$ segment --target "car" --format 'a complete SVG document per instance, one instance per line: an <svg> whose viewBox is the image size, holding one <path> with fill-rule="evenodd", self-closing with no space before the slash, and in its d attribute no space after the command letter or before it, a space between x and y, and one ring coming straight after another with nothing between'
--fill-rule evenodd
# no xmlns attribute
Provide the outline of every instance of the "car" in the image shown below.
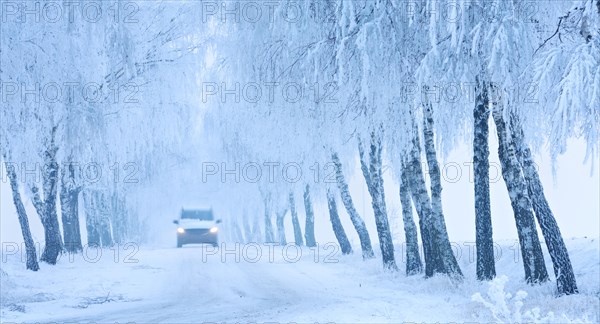
<svg viewBox="0 0 600 324"><path fill-rule="evenodd" d="M176 230L177 240L177 247L180 248L186 244L210 244L214 246L218 246L218 235L219 229L217 225L221 223L221 219L215 221L212 209L183 209L182 207L179 218L172 222L178 226Z"/></svg>

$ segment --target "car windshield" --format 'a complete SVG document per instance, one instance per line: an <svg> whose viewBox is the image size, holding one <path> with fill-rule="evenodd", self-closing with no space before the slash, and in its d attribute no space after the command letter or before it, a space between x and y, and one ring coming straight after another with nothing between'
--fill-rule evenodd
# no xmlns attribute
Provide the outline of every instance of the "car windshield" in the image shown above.
<svg viewBox="0 0 600 324"><path fill-rule="evenodd" d="M214 219L213 216L212 210L183 210L181 213L181 219L192 219L197 220L210 221Z"/></svg>

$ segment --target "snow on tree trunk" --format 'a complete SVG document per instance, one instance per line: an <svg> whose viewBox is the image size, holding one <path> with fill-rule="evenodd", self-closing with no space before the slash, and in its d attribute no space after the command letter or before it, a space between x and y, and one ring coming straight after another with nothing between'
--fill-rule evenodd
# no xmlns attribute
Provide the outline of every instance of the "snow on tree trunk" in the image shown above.
<svg viewBox="0 0 600 324"><path fill-rule="evenodd" d="M442 190L441 181L441 175L439 165L436 154L434 138L434 131L433 129L434 125L432 107L432 103L426 103L423 108L423 141L426 159L429 171L430 181L431 201L432 211L437 215L443 215L441 194Z"/></svg>
<svg viewBox="0 0 600 324"><path fill-rule="evenodd" d="M100 236L97 223L96 210L94 198L92 193L88 190L84 190L83 195L85 215L86 215L86 222L87 238L88 246L94 246L99 247L101 242L100 241Z"/></svg>
<svg viewBox="0 0 600 324"><path fill-rule="evenodd" d="M265 210L264 210L265 232L265 243L274 243L275 239L271 220L271 216L269 210L269 202L268 198L265 198L264 201Z"/></svg>
<svg viewBox="0 0 600 324"><path fill-rule="evenodd" d="M492 280L496 275L495 268L490 199L489 172L489 146L488 142L489 130L488 119L489 121L489 103L487 89L484 82L479 87L477 94L475 107L473 112L474 120L473 158L474 180L474 187L476 234L476 271L478 280Z"/></svg>
<svg viewBox="0 0 600 324"><path fill-rule="evenodd" d="M111 196L111 213L112 235L114 243L125 243L127 239L128 231L130 224L129 216L128 212L126 208L126 202L123 196L115 191Z"/></svg>
<svg viewBox="0 0 600 324"><path fill-rule="evenodd" d="M332 153L332 160L334 164L337 183L343 203L355 229L356 230L360 240L363 259L373 258L374 255L369 234L363 219L358 213L355 208L350 194L349 189L342 172L342 165L336 153Z"/></svg>
<svg viewBox="0 0 600 324"><path fill-rule="evenodd" d="M412 275L417 274L422 272L422 264L419 253L419 249L416 225L414 223L408 178L407 170L403 166L401 173L400 196L400 200L402 207L402 212L405 236L406 244L406 275Z"/></svg>
<svg viewBox="0 0 600 324"><path fill-rule="evenodd" d="M260 217L257 216L259 215L255 215L253 218L252 233L252 238L251 242L257 243L262 242L262 235L260 225L260 220L259 222Z"/></svg>
<svg viewBox="0 0 600 324"><path fill-rule="evenodd" d="M246 209L244 209L242 217L243 235L244 233L245 243L248 243L253 241L252 235L252 232L248 218L248 214Z"/></svg>
<svg viewBox="0 0 600 324"><path fill-rule="evenodd" d="M101 242L101 247L109 247L114 245L112 234L112 228L110 218L110 212L108 198L106 195L106 193L98 191L99 209L99 230Z"/></svg>
<svg viewBox="0 0 600 324"><path fill-rule="evenodd" d="M305 227L305 237L307 247L312 247L316 246L316 241L314 231L314 213L310 196L310 188L308 183L305 188L303 196L305 209L306 218Z"/></svg>
<svg viewBox="0 0 600 324"><path fill-rule="evenodd" d="M295 200L293 192L290 192L289 197L289 202L292 222L294 234L295 245L300 246L304 244L300 225L295 204Z"/></svg>
<svg viewBox="0 0 600 324"><path fill-rule="evenodd" d="M56 201L58 181L58 164L56 161L56 156L58 148L54 143L56 128L53 128L50 143L43 154L44 160L44 166L42 175L43 195L43 201L40 195L39 189L35 183L31 184L32 200L34 206L40 218L44 229L45 243L44 249L41 257L41 261L51 264L56 264L58 256L63 251L63 246L57 214Z"/></svg>
<svg viewBox="0 0 600 324"><path fill-rule="evenodd" d="M381 138L372 131L369 158L368 162L361 144L359 140L359 153L362 171L371 197L372 203L380 246L384 268L389 269L398 270L397 266L395 262L394 250L386 208L383 186L381 154L382 147Z"/></svg>
<svg viewBox="0 0 600 324"><path fill-rule="evenodd" d="M544 259L540 243L538 236L531 204L525 179L520 165L516 155L515 146L511 139L504 119L502 110L499 105L495 105L492 115L496 126L499 145L498 152L502 170L502 174L508 191L516 223L525 273L525 278L528 283L540 283L548 280L548 274L544 263Z"/></svg>
<svg viewBox="0 0 600 324"><path fill-rule="evenodd" d="M437 273L446 274L458 278L463 276L452 250L446 230L443 214L437 214L433 211L429 194L427 190L424 174L421 161L421 150L418 127L414 118L411 113L412 133L412 143L403 162L403 168L406 169L407 181L410 191L411 198L419 217L419 225L425 261L425 273L426 277L430 277Z"/></svg>
<svg viewBox="0 0 600 324"><path fill-rule="evenodd" d="M532 205L546 243L553 264L553 268L556 279L558 295L578 293L576 281L569 255L563 239L558 225L546 198L544 193L543 186L539 177L530 149L524 140L524 135L521 124L516 115L511 115L511 132L516 148L517 157L523 169L524 175Z"/></svg>
<svg viewBox="0 0 600 324"><path fill-rule="evenodd" d="M26 268L29 270L35 271L39 270L39 265L37 259L37 255L35 245L30 230L28 219L25 208L22 201L17 180L17 177L14 165L9 165L7 162L6 169L12 191L13 201L16 208L18 218L25 245L26 253Z"/></svg>
<svg viewBox="0 0 600 324"><path fill-rule="evenodd" d="M72 163L64 166L61 171L61 188L60 195L61 213L65 250L71 253L76 253L82 251L82 247L79 220L78 200L80 189L81 188L75 184L75 169Z"/></svg>
<svg viewBox="0 0 600 324"><path fill-rule="evenodd" d="M440 272L444 273L462 276L462 272L454 255L450 244L442 208L442 201L441 194L442 190L441 181L441 175L436 153L434 138L434 131L433 108L431 103L426 103L423 108L423 135L425 154L429 170L431 195L432 223L434 231L432 232L433 238L438 245L440 254L441 264Z"/></svg>
<svg viewBox="0 0 600 324"><path fill-rule="evenodd" d="M84 193L84 203L86 214L86 226L88 234L88 245L100 247L109 247L113 245L111 226L104 194L99 190L86 190Z"/></svg>
<svg viewBox="0 0 600 324"><path fill-rule="evenodd" d="M424 176L418 151L414 147L406 164L408 182L411 196L416 210L419 217L419 225L424 254L425 268L425 273L426 277L430 277L439 272L443 272L443 268L439 248L436 243L432 225L433 221L430 199L426 188Z"/></svg>
<svg viewBox="0 0 600 324"><path fill-rule="evenodd" d="M287 242L285 232L284 220L285 216L287 213L287 209L285 209L277 213L276 218L277 233L278 239L279 244L283 246L287 244Z"/></svg>
<svg viewBox="0 0 600 324"><path fill-rule="evenodd" d="M351 254L353 251L350 243L348 239L338 214L336 200L334 195L328 188L327 193L327 199L330 218L333 230L340 247L343 254Z"/></svg>
<svg viewBox="0 0 600 324"><path fill-rule="evenodd" d="M231 236L232 241L243 244L245 242L244 235L241 229L237 218L233 217L231 221L231 233L230 238Z"/></svg>

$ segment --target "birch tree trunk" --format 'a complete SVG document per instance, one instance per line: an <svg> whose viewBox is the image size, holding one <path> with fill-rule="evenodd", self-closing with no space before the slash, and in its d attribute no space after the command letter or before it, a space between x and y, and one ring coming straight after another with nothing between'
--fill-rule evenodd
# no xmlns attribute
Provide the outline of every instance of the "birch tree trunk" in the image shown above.
<svg viewBox="0 0 600 324"><path fill-rule="evenodd" d="M492 115L496 126L499 145L498 152L502 170L502 174L505 181L515 218L523 261L525 274L525 278L528 283L540 283L548 280L548 276L540 243L538 236L531 204L525 179L516 155L515 146L510 137L501 109L499 105L495 105Z"/></svg>
<svg viewBox="0 0 600 324"><path fill-rule="evenodd" d="M439 212L434 212L429 194L427 191L426 184L421 162L421 151L418 128L414 118L411 114L413 129L413 135L412 144L405 162L405 167L407 171L407 180L410 190L411 197L418 215L419 215L419 225L420 229L425 261L425 271L426 277L430 277L437 273L447 274L453 277L460 278L462 274L452 250L446 229L443 214ZM436 149L430 145L434 142L429 142L428 151ZM433 154L435 157L435 150Z"/></svg>
<svg viewBox="0 0 600 324"><path fill-rule="evenodd" d="M126 201L124 197L117 192L115 187L115 191L111 195L111 213L112 235L113 241L120 244L126 242L128 235L130 224L129 214L126 207Z"/></svg>
<svg viewBox="0 0 600 324"><path fill-rule="evenodd" d="M109 247L114 245L110 215L109 201L105 193L97 189L88 190L83 193L86 216L86 227L88 234L88 246L105 247Z"/></svg>
<svg viewBox="0 0 600 324"><path fill-rule="evenodd" d="M363 175L367 184L368 190L371 196L372 204L380 246L384 268L388 269L397 270L397 266L395 262L394 249L388 220L383 187L381 153L382 147L381 138L372 131L369 158L368 162L359 139L359 154Z"/></svg>
<svg viewBox="0 0 600 324"><path fill-rule="evenodd" d="M101 242L98 223L97 218L97 209L95 200L91 190L87 189L83 191L84 206L86 218L87 241L88 246L101 247Z"/></svg>
<svg viewBox="0 0 600 324"><path fill-rule="evenodd" d="M50 143L44 152L44 164L42 176L43 201L41 197L38 186L34 183L30 185L32 196L32 202L41 220L44 229L45 243L44 249L41 257L41 261L51 264L56 264L58 256L63 251L63 244L58 221L56 201L58 181L58 164L56 161L57 148L54 141L56 127L53 127Z"/></svg>
<svg viewBox="0 0 600 324"><path fill-rule="evenodd" d="M494 254L491 214L490 199L489 174L489 146L488 142L489 132L488 119L489 121L489 103L487 89L487 84L484 82L478 85L477 97L473 114L474 118L473 160L474 176L474 185L476 240L476 272L478 280L491 280L496 276Z"/></svg>
<svg viewBox="0 0 600 324"><path fill-rule="evenodd" d="M441 175L439 165L436 154L434 134L434 130L433 129L434 125L432 108L432 104L428 103L423 106L423 141L425 153L430 179L431 203L433 213L438 217L443 217L442 203L441 192L442 194Z"/></svg>
<svg viewBox="0 0 600 324"><path fill-rule="evenodd" d="M334 195L328 188L327 193L327 197L330 219L334 233L339 244L343 254L352 254L352 248L346 234L338 214L336 200Z"/></svg>
<svg viewBox="0 0 600 324"><path fill-rule="evenodd" d="M304 191L303 197L305 209L306 218L305 227L305 235L306 245L309 247L316 247L316 241L314 231L314 213L310 196L310 189L308 184L307 184Z"/></svg>
<svg viewBox="0 0 600 324"><path fill-rule="evenodd" d="M422 273L422 263L420 258L418 241L416 225L415 225L413 217L412 205L408 180L408 176L406 168L402 167L401 173L400 196L400 200L402 208L402 212L406 244L406 275L412 275Z"/></svg>
<svg viewBox="0 0 600 324"><path fill-rule="evenodd" d="M435 243L435 238L433 235L433 214L431 207L430 199L426 189L424 176L418 152L413 148L409 159L406 163L407 177L410 194L419 218L419 225L424 254L425 268L425 273L426 277L431 277L436 273L444 271L439 250Z"/></svg>
<svg viewBox="0 0 600 324"><path fill-rule="evenodd" d="M369 234L363 219L358 213L355 208L350 194L348 186L343 175L341 163L336 153L332 153L332 160L334 164L337 183L343 203L355 229L356 230L360 240L363 259L373 258L374 254L372 248Z"/></svg>
<svg viewBox="0 0 600 324"><path fill-rule="evenodd" d="M17 175L16 176L15 166L7 162L6 165L7 176L8 176L12 192L13 200L16 209L19 222L24 241L26 252L26 269L34 271L39 270L39 265L37 259L37 254L34 242L31 233L27 215L21 197L19 189Z"/></svg>
<svg viewBox="0 0 600 324"><path fill-rule="evenodd" d="M524 134L520 122L515 114L511 119L511 126L513 138L516 147L517 157L523 170L525 180L527 184L528 192L536 216L546 243L553 264L553 268L556 279L558 294L577 294L578 290L574 273L567 249L558 225L546 198L544 192L542 184L533 159L531 151L524 140Z"/></svg>
<svg viewBox="0 0 600 324"><path fill-rule="evenodd" d="M260 243L262 240L262 235L260 225L260 220L259 222L260 217L253 213L253 217L252 234L252 242L255 243Z"/></svg>
<svg viewBox="0 0 600 324"><path fill-rule="evenodd" d="M114 242L112 234L112 228L110 220L110 215L109 200L106 193L100 191L96 191L98 204L97 206L99 207L97 211L99 214L98 223L101 242L101 247L110 247L114 245Z"/></svg>
<svg viewBox="0 0 600 324"><path fill-rule="evenodd" d="M435 242L439 249L442 267L441 272L444 273L463 276L454 254L451 247L443 213L441 193L442 193L441 179L441 175L436 153L434 138L434 131L433 108L431 103L427 103L423 108L423 135L425 154L429 170L430 180L432 218L433 232Z"/></svg>
<svg viewBox="0 0 600 324"><path fill-rule="evenodd" d="M284 218L287 213L287 209L285 209L276 214L276 221L278 240L279 244L283 246L287 244L286 237L285 233Z"/></svg>
<svg viewBox="0 0 600 324"><path fill-rule="evenodd" d="M244 234L243 234L238 221L236 217L234 217L231 222L233 241L241 244L245 243Z"/></svg>
<svg viewBox="0 0 600 324"><path fill-rule="evenodd" d="M249 243L253 241L252 232L252 231L248 218L248 214L246 209L244 209L242 217L243 233L244 233L245 243Z"/></svg>
<svg viewBox="0 0 600 324"><path fill-rule="evenodd" d="M61 214L65 247L66 251L72 253L76 253L82 251L81 235L80 230L79 218L78 199L81 188L75 183L75 169L72 163L69 163L68 166L63 167L61 171L61 189L60 194Z"/></svg>
<svg viewBox="0 0 600 324"><path fill-rule="evenodd" d="M291 215L294 234L294 237L295 245L299 246L303 246L303 241L301 229L299 221L295 204L295 200L293 192L290 192L289 197L289 202Z"/></svg>
<svg viewBox="0 0 600 324"><path fill-rule="evenodd" d="M264 198L264 203L265 209L264 213L265 229L265 243L273 243L276 241L275 240L271 218L269 210L269 200L268 198Z"/></svg>

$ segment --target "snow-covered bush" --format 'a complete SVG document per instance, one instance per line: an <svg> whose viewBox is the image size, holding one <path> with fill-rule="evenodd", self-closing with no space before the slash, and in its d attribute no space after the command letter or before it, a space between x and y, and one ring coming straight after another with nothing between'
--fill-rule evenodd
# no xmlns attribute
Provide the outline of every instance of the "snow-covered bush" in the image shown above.
<svg viewBox="0 0 600 324"><path fill-rule="evenodd" d="M8 273L6 272L1 268L0 269L0 287L2 287L2 296L0 299L0 306L5 306L8 302L10 300L11 296L8 292L9 291L14 287L14 283L10 280Z"/></svg>
<svg viewBox="0 0 600 324"><path fill-rule="evenodd" d="M487 293L487 298L484 298L479 292L472 295L471 299L476 302L480 303L491 312L493 319L500 323L593 323L585 317L580 319L570 319L565 314L557 315L552 312L543 313L539 307L535 307L528 310L523 311L524 300L528 297L528 293L522 290L517 291L514 295L505 291L505 286L508 281L508 277L503 275L496 278L489 283L489 287Z"/></svg>

